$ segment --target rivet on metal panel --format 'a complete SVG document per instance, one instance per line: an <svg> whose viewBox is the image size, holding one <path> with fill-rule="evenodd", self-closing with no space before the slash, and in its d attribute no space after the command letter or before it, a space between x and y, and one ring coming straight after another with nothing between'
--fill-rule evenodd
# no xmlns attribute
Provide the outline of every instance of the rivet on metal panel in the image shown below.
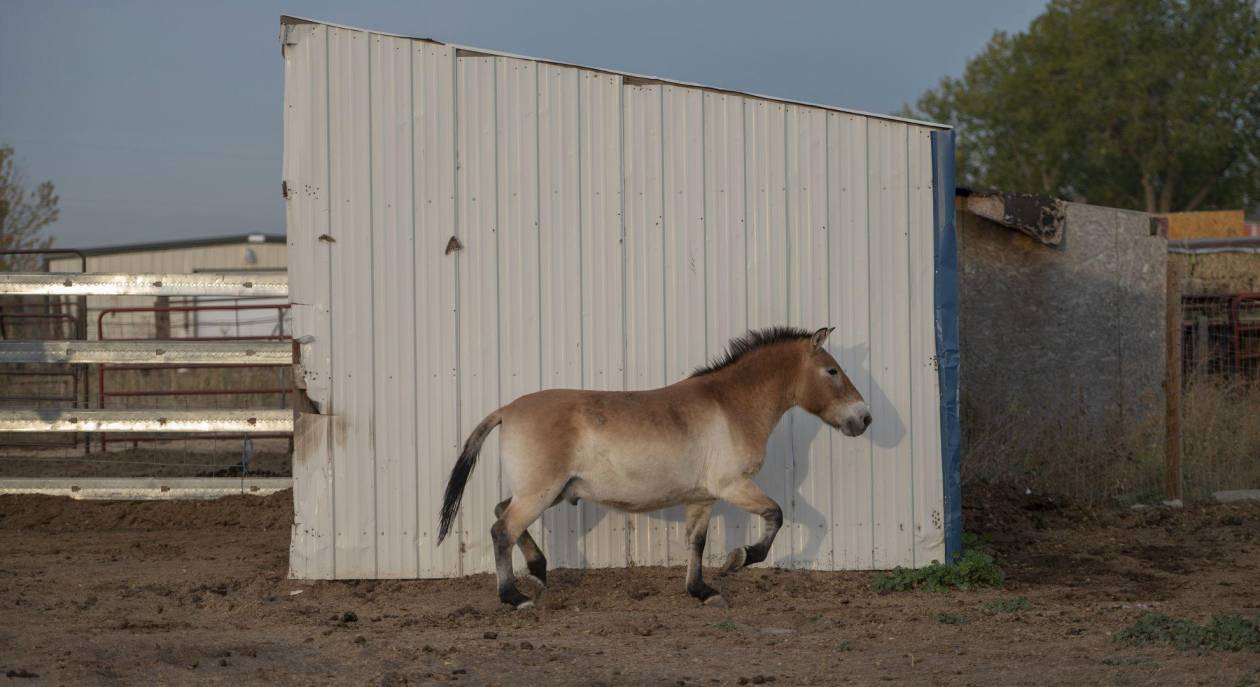
<svg viewBox="0 0 1260 687"><path fill-rule="evenodd" d="M252 281L246 281L241 285L245 288L252 288L254 285Z"/></svg>

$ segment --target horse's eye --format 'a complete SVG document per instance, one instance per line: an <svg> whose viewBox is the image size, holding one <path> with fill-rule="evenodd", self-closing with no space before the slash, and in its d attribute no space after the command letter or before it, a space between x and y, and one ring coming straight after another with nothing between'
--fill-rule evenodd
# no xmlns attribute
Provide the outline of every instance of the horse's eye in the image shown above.
<svg viewBox="0 0 1260 687"><path fill-rule="evenodd" d="M834 376L838 375L838 369L834 368L829 368L828 370L827 368L827 373L832 376Z"/></svg>

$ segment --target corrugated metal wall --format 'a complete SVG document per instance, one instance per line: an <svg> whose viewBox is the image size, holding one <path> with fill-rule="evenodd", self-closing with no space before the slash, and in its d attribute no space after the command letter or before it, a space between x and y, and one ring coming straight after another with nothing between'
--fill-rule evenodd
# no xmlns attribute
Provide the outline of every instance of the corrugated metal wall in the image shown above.
<svg viewBox="0 0 1260 687"><path fill-rule="evenodd" d="M828 570L922 565L944 557L939 397L934 349L931 126L493 54L314 23L290 23L285 30L285 180L289 184L288 229L296 334L313 337L302 349L309 394L322 411L299 420L291 573L306 578L451 576L492 570L492 506L509 494L500 469L497 432L487 442L470 481L453 541L434 547L441 493L463 439L486 414L517 396L543 388L642 389L676 382L751 326L837 326L830 347L871 404L876 424L862 439L845 438L799 410L789 414L773 434L759 483L785 508L786 526L770 554L778 565ZM686 558L681 508L630 516L587 503L553 507L533 529L553 567L681 564ZM709 561L718 564L728 549L760 536L760 518L720 505L710 533Z"/></svg>

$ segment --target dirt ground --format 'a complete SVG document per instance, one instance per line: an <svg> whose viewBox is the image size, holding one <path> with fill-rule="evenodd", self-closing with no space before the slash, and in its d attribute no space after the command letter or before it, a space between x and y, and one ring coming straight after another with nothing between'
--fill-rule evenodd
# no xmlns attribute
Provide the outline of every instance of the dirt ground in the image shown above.
<svg viewBox="0 0 1260 687"><path fill-rule="evenodd" d="M752 569L712 581L733 601L729 610L699 606L682 593L682 570L655 568L588 572L559 570L536 610L516 612L499 606L487 574L454 580L302 583L286 579L290 495L235 497L213 502L119 503L81 502L44 497L0 497L0 673L10 684L326 684L609 685L862 684L1035 685L1260 684L1260 653L1227 653L1201 656L1165 647L1130 647L1115 640L1114 634L1150 609L1201 622L1218 613L1259 614L1260 505L1227 505L1089 512L1002 488L969 488L966 529L987 534L1008 578L1005 590L876 594L870 573L825 573ZM985 602L1023 596L1032 603L1028 611L1003 614L984 610Z"/></svg>

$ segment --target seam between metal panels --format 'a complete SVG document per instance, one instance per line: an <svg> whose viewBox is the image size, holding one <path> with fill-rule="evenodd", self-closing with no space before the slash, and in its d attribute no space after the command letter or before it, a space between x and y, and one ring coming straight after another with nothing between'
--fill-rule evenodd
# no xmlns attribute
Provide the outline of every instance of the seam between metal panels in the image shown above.
<svg viewBox="0 0 1260 687"><path fill-rule="evenodd" d="M795 528L799 532L799 525L796 521L795 512L797 491L796 472L797 451L795 430L796 414L788 410L788 463L786 472L789 484L787 496L788 502L787 520L790 524L788 528L789 533L788 562L789 567L794 567L796 559L795 537L790 535ZM790 172L789 159L789 137L788 133L789 119L788 107L781 105L784 115L783 135L784 155L784 173L782 190L784 205L785 261L789 266L792 262L792 219L789 184ZM792 278L788 275L793 271L790 267L784 270L786 315L789 322L791 318L792 296Z"/></svg>
<svg viewBox="0 0 1260 687"><path fill-rule="evenodd" d="M534 175L535 197L534 238L536 250L536 281L538 312L536 320L537 326L538 354L538 390L542 390L546 384L545 377L543 329L543 282L541 224L541 183L542 169L541 150L540 81L539 72L543 69L541 65L534 64L534 82L535 154L535 166ZM537 520L540 531L539 548L546 556L549 539L546 535L546 526L541 513Z"/></svg>
<svg viewBox="0 0 1260 687"><path fill-rule="evenodd" d="M495 219L493 227L495 251L495 286L494 290L496 317L495 326L496 366L496 409L502 406L502 379L504 371L502 344L502 299L501 295L502 281L500 256L501 250L501 228L500 175L498 108L498 67L502 58L495 57L490 59L492 82L492 114L494 125L494 185ZM497 485L496 502L503 492L503 471L502 450L498 454Z"/></svg>
<svg viewBox="0 0 1260 687"><path fill-rule="evenodd" d="M622 390L628 390L628 350L629 346L627 320L627 255L625 213L625 129L626 125L625 110L625 91L626 87L622 78L616 77L618 104L617 112L618 120L618 179L619 195L618 212L621 283L621 333L622 353L620 361L622 382ZM627 514L624 518L623 532L625 544L625 558L627 565L633 565L632 544L635 521L633 515Z"/></svg>
<svg viewBox="0 0 1260 687"><path fill-rule="evenodd" d="M410 294L411 300L411 342L413 382L412 397L412 413L418 413L419 405L419 361L416 348L418 329L417 305L415 268L418 249L420 245L416 235L416 209L415 142L415 92L414 57L416 53L415 42L408 40L409 70L409 144L410 186L408 190L411 196L411 259L412 269ZM412 453L410 458L415 467L416 491L417 496L423 492L420 483L421 468L419 458L419 420L414 416L410 420L412 427ZM419 533L423 530L420 520L421 515L420 502L421 498L413 498L414 537L413 542L419 542L420 538ZM416 572L418 577L421 562L420 552L416 546L417 567Z"/></svg>
<svg viewBox="0 0 1260 687"><path fill-rule="evenodd" d="M824 202L825 250L827 266L824 270L826 301L826 327L834 326L831 317L831 273L833 266L831 247L831 240L833 231L831 209L830 124L832 114L823 113L824 153L824 183L823 194ZM829 487L831 506L828 516L831 521L824 527L831 542L831 560L827 562L827 568L835 569L836 548L834 522L836 513L835 502L835 462L832 458L835 442L831 432L826 433L828 447L827 456L832 468L829 472Z"/></svg>
<svg viewBox="0 0 1260 687"><path fill-rule="evenodd" d="M915 301L913 271L913 249L911 215L912 186L911 181L910 129L908 125L905 129L905 184L907 221L906 230L907 264L907 332L913 332L913 305ZM909 379L911 392L907 410L910 431L906 432L910 450L910 503L911 561L912 567L917 567L916 519L916 485L915 474L916 456L914 436L915 389L917 385L913 376ZM907 345L907 369L912 376L916 369L912 345Z"/></svg>
<svg viewBox="0 0 1260 687"><path fill-rule="evenodd" d="M456 433L454 450L458 453L460 438L462 434L462 362L460 353L461 331L460 250L452 252L454 280L454 321L455 389L455 405ZM453 190L452 207L454 224L453 233L457 238L460 233L460 190L459 178L461 161L459 153L459 71L459 57L452 49L450 53L452 68L452 101L451 105L452 127L451 143L453 155ZM464 552L466 543L464 531L462 508L457 514L457 571L460 576L465 575L465 559Z"/></svg>
<svg viewBox="0 0 1260 687"><path fill-rule="evenodd" d="M741 147L742 165L741 192L743 203L743 215L742 219L744 238L744 283L745 307L743 329L748 329L750 325L750 304L751 298L749 293L750 283L748 272L749 263L748 214L748 145L747 112L748 103L742 97L740 101L741 123ZM733 332L737 336L744 332Z"/></svg>
<svg viewBox="0 0 1260 687"><path fill-rule="evenodd" d="M331 220L331 209L334 195L332 185L331 171L332 165L331 142L331 53L329 31L326 27L324 32L325 48L325 169L327 196L330 211L324 216L329 223L328 231L332 233ZM336 542L336 508L335 469L328 468L329 493L332 545L332 576L336 578L337 549ZM319 247L317 240L316 246L327 252L328 259L325 283L328 292L326 321L327 325L324 329L331 335L334 328L334 311L332 307L331 290L334 255L329 243ZM328 404L329 414L335 414L337 410L334 401L335 396L333 392L335 381L334 366L335 358L332 354L331 340L323 342L328 351ZM325 442L332 439L333 426L326 429ZM331 445L325 449L325 455L333 449Z"/></svg>
<svg viewBox="0 0 1260 687"><path fill-rule="evenodd" d="M871 259L870 196L871 175L870 170L870 120L862 120L865 156L864 181L864 196L866 245L867 283L866 293L867 305L867 338L868 394L873 384L874 371L873 354L871 347L872 340L871 293ZM874 525L875 513L874 444L873 439L867 441L868 449L868 480L869 492L868 503L869 507L868 526L871 537L871 565L874 566L875 527Z"/></svg>
<svg viewBox="0 0 1260 687"><path fill-rule="evenodd" d="M586 296L585 273L585 258L583 240L585 229L583 218L584 203L582 178L583 154L582 140L583 134L582 106L584 73L578 70L575 75L575 102L576 114L575 125L577 132L577 162L578 166L576 175L578 212L577 216L578 232L578 274L579 306L578 310L579 356L579 371L580 387L586 390L586 346L584 309ZM577 521L577 531L583 533L579 540L583 570L587 567L586 545L585 508L579 506L575 508Z"/></svg>
<svg viewBox="0 0 1260 687"><path fill-rule="evenodd" d="M375 218L373 198L374 170L373 140L372 75L372 35L368 34L364 44L367 52L367 83L368 97L367 109L368 197L367 202L369 213L368 224L369 306L367 310L371 331L375 331L375 280L371 276L375 270L374 240L375 236ZM371 434L369 438L371 468L373 524L372 538L373 564L373 577L377 577L379 569L379 546L377 540L379 525L379 501L376 474L376 441L378 422L375 405L375 393L374 388L369 398ZM368 348L370 377L375 387L376 373L375 345Z"/></svg>
<svg viewBox="0 0 1260 687"><path fill-rule="evenodd" d="M666 135L665 100L666 95L665 86L658 86L659 99L659 128L658 132L659 148L661 205L659 218L661 249L662 284L661 299L662 327L661 343L662 358L661 377L663 386L669 383L669 320L666 293L668 289L667 265L668 244L667 240L666 211L668 200L666 180L667 161L665 141ZM661 529L664 533L663 552L664 564L669 565L669 521L661 523Z"/></svg>

